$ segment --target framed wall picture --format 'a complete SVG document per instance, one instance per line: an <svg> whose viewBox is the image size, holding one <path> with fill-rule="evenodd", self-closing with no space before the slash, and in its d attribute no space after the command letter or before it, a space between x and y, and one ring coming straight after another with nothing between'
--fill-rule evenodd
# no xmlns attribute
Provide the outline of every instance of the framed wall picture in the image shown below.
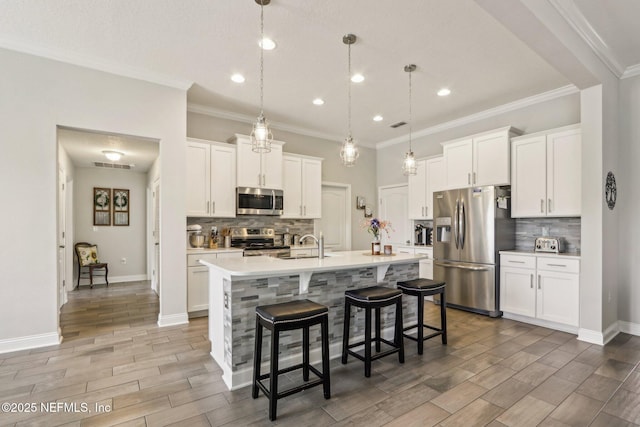
<svg viewBox="0 0 640 427"><path fill-rule="evenodd" d="M111 189L105 188L93 187L93 222L94 226L107 226L111 225Z"/></svg>
<svg viewBox="0 0 640 427"><path fill-rule="evenodd" d="M113 226L129 226L130 202L130 194L129 190L125 189L113 189Z"/></svg>
<svg viewBox="0 0 640 427"><path fill-rule="evenodd" d="M365 209L366 203L366 201L364 197L362 196L356 196L356 208L359 209Z"/></svg>

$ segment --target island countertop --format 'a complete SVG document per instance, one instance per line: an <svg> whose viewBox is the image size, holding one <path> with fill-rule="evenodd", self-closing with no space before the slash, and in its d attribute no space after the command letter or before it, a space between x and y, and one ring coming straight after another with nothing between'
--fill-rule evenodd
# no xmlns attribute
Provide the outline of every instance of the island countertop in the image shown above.
<svg viewBox="0 0 640 427"><path fill-rule="evenodd" d="M282 259L264 256L219 259L212 262L200 260L201 264L218 271L228 278L244 278L269 277L289 275L297 275L306 273L352 269L364 267L370 268L378 266L386 268L390 265L401 264L426 258L424 254L412 254L398 253L391 255L371 255L365 251L357 251L326 252L324 259L312 258Z"/></svg>

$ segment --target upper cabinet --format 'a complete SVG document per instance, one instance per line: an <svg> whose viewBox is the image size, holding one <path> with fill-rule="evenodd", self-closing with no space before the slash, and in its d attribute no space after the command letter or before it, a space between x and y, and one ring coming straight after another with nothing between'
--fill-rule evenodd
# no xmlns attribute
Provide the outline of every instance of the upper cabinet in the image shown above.
<svg viewBox="0 0 640 427"><path fill-rule="evenodd" d="M321 218L321 201L322 159L313 157L285 154L283 157L283 178L284 206L282 218Z"/></svg>
<svg viewBox="0 0 640 427"><path fill-rule="evenodd" d="M267 153L257 153L252 151L250 138L249 136L237 134L227 141L236 144L237 148L237 187L254 187L274 189L283 189L283 180L282 176L283 170L283 147L284 142L277 141L273 141L271 145L271 151Z"/></svg>
<svg viewBox="0 0 640 427"><path fill-rule="evenodd" d="M187 139L187 216L208 217L235 217L235 176L236 152L235 147L228 144L194 139Z"/></svg>
<svg viewBox="0 0 640 427"><path fill-rule="evenodd" d="M417 160L417 171L416 175L410 175L408 179L409 205L409 218L419 220L433 219L433 192L444 189L444 165L442 156L425 159Z"/></svg>
<svg viewBox="0 0 640 427"><path fill-rule="evenodd" d="M443 149L445 188L450 189L489 185L508 185L510 181L510 138L521 134L520 130L510 127L503 128L468 137L463 139L442 143Z"/></svg>
<svg viewBox="0 0 640 427"><path fill-rule="evenodd" d="M547 216L562 217L581 216L581 129L579 124L556 129L515 138L512 142L512 217L542 217Z"/></svg>

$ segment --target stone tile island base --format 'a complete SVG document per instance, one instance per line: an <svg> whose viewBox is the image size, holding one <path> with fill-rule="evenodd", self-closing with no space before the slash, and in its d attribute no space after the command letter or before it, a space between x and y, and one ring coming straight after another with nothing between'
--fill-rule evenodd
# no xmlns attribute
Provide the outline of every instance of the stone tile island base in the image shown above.
<svg viewBox="0 0 640 427"><path fill-rule="evenodd" d="M300 274L292 274L279 277L247 278L226 275L220 270L210 268L209 336L212 344L211 354L224 371L223 379L231 391L251 384L254 343L255 321L255 307L298 299L308 299L329 307L329 334L331 358L341 357L345 291L377 285L395 288L398 281L418 278L418 259L410 259L406 264L391 264L383 278L378 277L379 269L375 266L312 273L308 286L308 293L301 293ZM280 334L280 366L285 367L301 362L302 333L298 330ZM364 311L352 310L351 337L362 338L364 334ZM383 334L388 340L393 338L394 308L382 309L382 322ZM311 349L310 358L313 364L319 362L321 353L319 328L312 328L310 333ZM415 322L417 309L415 298L404 298L404 321L408 323ZM270 335L266 334L263 341L264 371L268 371Z"/></svg>

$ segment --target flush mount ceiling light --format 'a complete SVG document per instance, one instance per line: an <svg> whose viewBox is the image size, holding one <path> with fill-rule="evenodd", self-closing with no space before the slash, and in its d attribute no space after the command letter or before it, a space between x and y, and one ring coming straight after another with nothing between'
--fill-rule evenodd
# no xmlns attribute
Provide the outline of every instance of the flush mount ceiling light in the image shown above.
<svg viewBox="0 0 640 427"><path fill-rule="evenodd" d="M409 149L405 156L404 162L402 167L404 175L416 175L417 171L415 158L412 149L412 82L412 78L411 80L412 73L416 68L416 64L409 64L404 67L404 71L408 73L409 77Z"/></svg>
<svg viewBox="0 0 640 427"><path fill-rule="evenodd" d="M251 137L252 151L262 153L267 153L271 151L271 144L273 140L273 136L269 128L268 123L264 116L263 107L263 95L264 65L264 49L260 48L260 114L255 124L251 133ZM255 0L257 4L259 4L261 9L260 22L260 40L264 40L264 6L269 5L271 0Z"/></svg>
<svg viewBox="0 0 640 427"><path fill-rule="evenodd" d="M351 77L351 81L355 83L360 83L364 81L365 79L363 75L358 73L356 74L355 74Z"/></svg>
<svg viewBox="0 0 640 427"><path fill-rule="evenodd" d="M348 133L343 143L340 155L343 165L350 167L354 166L359 154L358 148L356 147L351 134L351 82L349 79L348 84ZM356 36L352 34L343 35L343 43L348 45L348 78L351 79L351 45L355 43L356 39Z"/></svg>
<svg viewBox="0 0 640 427"><path fill-rule="evenodd" d="M231 80L236 83L241 83L245 82L245 77L242 75L238 73L231 75Z"/></svg>
<svg viewBox="0 0 640 427"><path fill-rule="evenodd" d="M447 88L441 88L437 93L437 95L442 97L447 96L451 93L451 90Z"/></svg>
<svg viewBox="0 0 640 427"><path fill-rule="evenodd" d="M118 161L124 154L120 152L116 151L108 150L104 150L106 151L102 151L102 152L108 160L113 161Z"/></svg>
<svg viewBox="0 0 640 427"><path fill-rule="evenodd" d="M382 121L383 120L383 116L379 115L377 115L373 117L373 121L378 122Z"/></svg>
<svg viewBox="0 0 640 427"><path fill-rule="evenodd" d="M323 99L319 98L317 98L312 101L313 104L319 106L324 104L325 103Z"/></svg>
<svg viewBox="0 0 640 427"><path fill-rule="evenodd" d="M269 38L263 37L259 43L259 45L262 49L267 50L271 50L275 49L276 45L275 41ZM268 1L263 4L268 4Z"/></svg>

